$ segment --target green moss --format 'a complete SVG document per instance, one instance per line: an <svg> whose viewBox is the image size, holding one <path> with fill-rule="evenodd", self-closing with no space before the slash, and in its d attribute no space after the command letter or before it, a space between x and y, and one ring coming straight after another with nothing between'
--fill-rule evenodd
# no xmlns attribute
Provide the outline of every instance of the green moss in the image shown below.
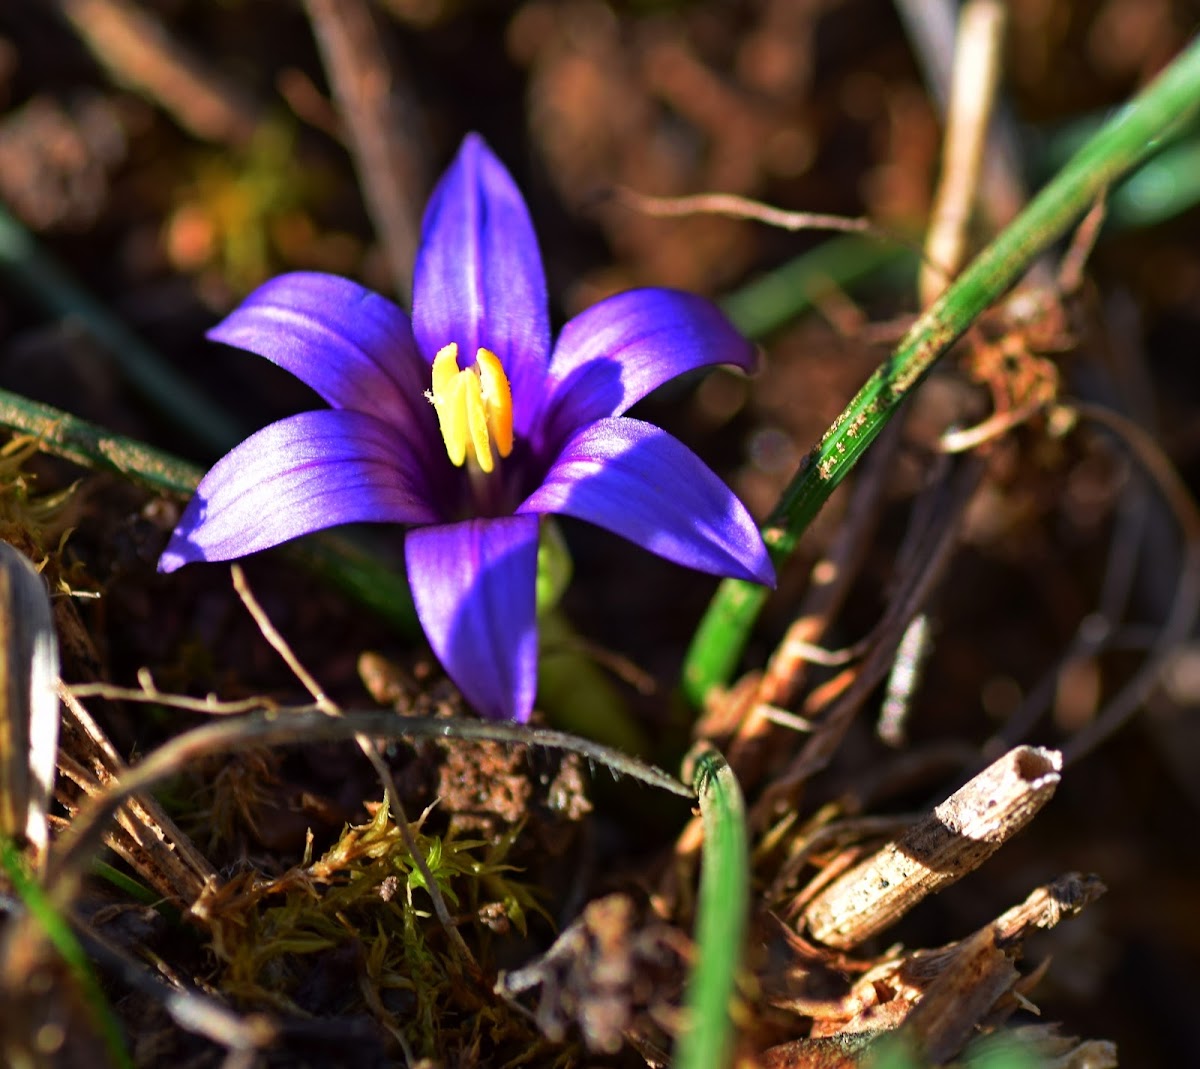
<svg viewBox="0 0 1200 1069"><path fill-rule="evenodd" d="M469 965L461 961L434 916L424 880L384 802L367 825L348 826L327 853L270 880L255 872L236 878L219 891L213 904L212 948L221 964L217 986L240 1002L304 1013L314 990L323 990L320 970L344 970L347 951L354 959L355 982L328 983L317 1012L367 1012L394 1034L401 1033L417 1055L444 1060L447 1052L515 1043L526 1048L534 1039L526 1022L500 1001L481 997L479 977L464 978ZM479 914L487 906L492 920L498 912L523 934L529 910L543 912L531 888L516 880L506 860L519 828L494 842L422 834L423 817L411 829L435 882L455 919L478 928L473 944L486 951L491 933Z"/></svg>

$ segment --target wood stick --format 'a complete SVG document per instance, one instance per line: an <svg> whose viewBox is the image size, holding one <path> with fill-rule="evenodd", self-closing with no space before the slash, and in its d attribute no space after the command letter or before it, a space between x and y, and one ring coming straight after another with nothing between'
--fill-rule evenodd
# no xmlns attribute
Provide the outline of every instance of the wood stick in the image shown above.
<svg viewBox="0 0 1200 1069"><path fill-rule="evenodd" d="M888 928L923 898L945 887L981 865L1000 846L1022 829L1053 795L1061 776L1062 754L1052 750L1023 746L1009 752L948 798L909 831L836 880L812 901L804 917L808 930L817 941L845 950Z"/></svg>

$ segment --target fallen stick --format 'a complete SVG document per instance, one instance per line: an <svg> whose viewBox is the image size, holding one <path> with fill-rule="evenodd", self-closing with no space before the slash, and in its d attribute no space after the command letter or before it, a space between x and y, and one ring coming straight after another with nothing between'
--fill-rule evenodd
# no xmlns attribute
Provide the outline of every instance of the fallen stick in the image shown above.
<svg viewBox="0 0 1200 1069"><path fill-rule="evenodd" d="M835 880L812 901L804 916L811 937L831 947L848 950L889 927L923 898L951 884L979 866L1004 843L1024 827L1053 795L1060 778L1061 754L1053 750L1023 746L1010 751L953 794L907 832Z"/></svg>

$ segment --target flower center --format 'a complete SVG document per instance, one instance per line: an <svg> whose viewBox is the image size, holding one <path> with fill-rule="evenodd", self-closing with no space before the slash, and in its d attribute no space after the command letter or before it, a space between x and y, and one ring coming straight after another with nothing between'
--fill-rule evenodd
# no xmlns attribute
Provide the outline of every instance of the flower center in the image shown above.
<svg viewBox="0 0 1200 1069"><path fill-rule="evenodd" d="M439 350L432 364L432 389L425 394L435 407L441 432L451 463L462 467L469 453L482 472L491 473L495 466L492 449L493 440L501 457L507 457L512 451L513 444L511 388L500 360L492 351L482 348L478 349L474 366L460 370L458 366L458 345L452 342Z"/></svg>

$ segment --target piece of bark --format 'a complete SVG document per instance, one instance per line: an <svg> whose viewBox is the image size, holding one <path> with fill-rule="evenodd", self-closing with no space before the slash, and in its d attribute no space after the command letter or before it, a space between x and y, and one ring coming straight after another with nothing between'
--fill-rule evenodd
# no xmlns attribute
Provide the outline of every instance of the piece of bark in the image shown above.
<svg viewBox="0 0 1200 1069"><path fill-rule="evenodd" d="M830 946L847 949L886 929L926 896L944 888L981 865L998 847L1022 829L1053 795L1060 778L1061 756L1057 751L1025 746L1011 750L956 792L902 836L837 879L810 903L804 919L811 937Z"/></svg>
<svg viewBox="0 0 1200 1069"><path fill-rule="evenodd" d="M974 1033L979 1022L1019 979L1020 975L1007 952L999 945L995 930L989 925L958 944L952 965L934 980L906 1020L901 1032L921 1054L923 1063L940 1064L958 1053Z"/></svg>
<svg viewBox="0 0 1200 1069"><path fill-rule="evenodd" d="M1037 888L1019 905L1012 908L997 918L993 925L1000 940L1006 942L1025 938L1032 928L1052 928L1065 918L1075 915L1105 892L1106 888L1098 876L1091 874L1068 873L1049 884Z"/></svg>

